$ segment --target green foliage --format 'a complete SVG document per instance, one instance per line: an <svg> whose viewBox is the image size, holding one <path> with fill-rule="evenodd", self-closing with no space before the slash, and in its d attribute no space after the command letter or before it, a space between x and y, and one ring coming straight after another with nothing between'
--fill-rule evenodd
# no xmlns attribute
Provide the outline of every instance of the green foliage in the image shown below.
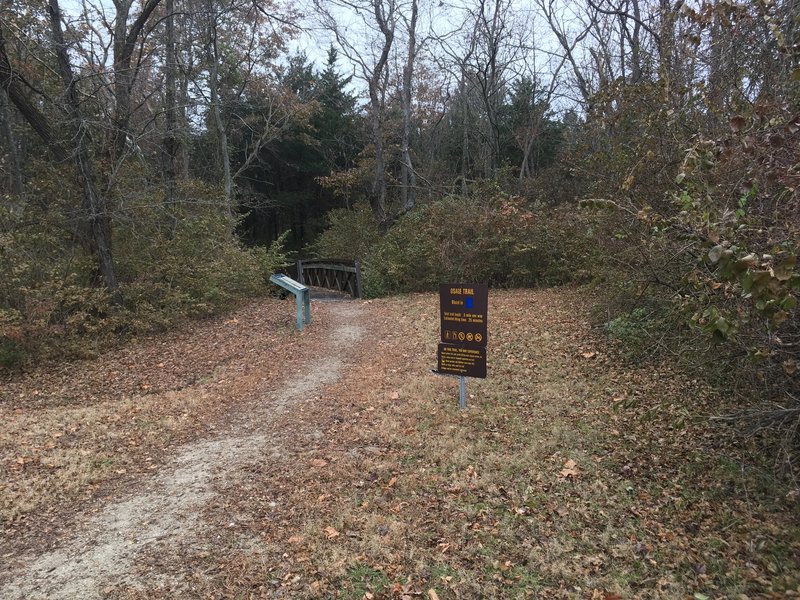
<svg viewBox="0 0 800 600"><path fill-rule="evenodd" d="M114 295L97 285L93 258L75 250L66 232L69 224L49 211L43 212L30 208L24 219L37 219L37 233L32 235L18 216L5 212L0 217L0 281L0 366L7 368L18 366L27 360L54 354L90 355L96 345L124 334L136 334L161 329L187 317L200 317L225 311L241 298L267 293L266 278L292 258L285 252L286 232L268 248L244 248L233 234L235 224L221 207L217 191L196 182L186 182L179 191L181 202L167 208L158 197L140 197L135 208L119 213L113 239L120 285Z"/></svg>
<svg viewBox="0 0 800 600"><path fill-rule="evenodd" d="M387 575L383 572L361 563L357 563L349 568L345 576L344 582L343 597L348 599L359 600L365 597L367 594L380 596L384 594L389 590L391 582Z"/></svg>
<svg viewBox="0 0 800 600"><path fill-rule="evenodd" d="M335 209L326 214L327 227L313 243L310 248L312 254L320 258L337 258L363 261L371 254L372 250L380 241L380 235L372 213L368 205L358 203L351 209Z"/></svg>
<svg viewBox="0 0 800 600"><path fill-rule="evenodd" d="M306 245L321 232L325 213L350 202L349 184L338 185L336 177L329 180L332 171L348 173L364 146L362 128L355 97L349 90L351 77L341 76L337 68L337 52L331 48L324 68L318 72L303 53L290 57L278 87L265 96L247 97L228 109L238 117L232 121L229 140L234 150L233 165L244 163L250 148L257 144L263 128L263 114L272 115L271 139L244 171L238 182L242 190L241 208L246 214L239 228L248 240L260 243L271 241L278 232L291 228L288 246L297 249Z"/></svg>
<svg viewBox="0 0 800 600"><path fill-rule="evenodd" d="M716 140L699 139L688 149L676 181L679 186L673 197L679 211L662 225L681 232L683 239L692 245L693 262L684 277L680 303L694 325L717 340L735 348L752 362L739 368L750 373L752 382L768 395L783 395L784 391L795 388L800 352L795 341L799 335L797 296L800 291L800 274L797 269L797 255L800 250L800 223L787 207L796 205L798 198L796 180L790 173L800 154L800 137L797 117L782 106L763 103L756 106L751 114L731 118L731 133Z"/></svg>
<svg viewBox="0 0 800 600"><path fill-rule="evenodd" d="M661 80L630 86L613 85L596 96L593 109L565 159L578 184L581 208L595 216L599 231L595 275L602 276L603 318L607 332L622 341L631 357L661 351L715 383L730 387L766 406L771 402L795 411L794 392L800 372L800 313L797 308L800 279L796 258L800 249L800 221L797 216L799 186L795 168L800 158L800 120L788 103L763 95L757 102L740 104L739 114L709 113L700 88L692 101L677 110L664 101L672 91ZM800 448L796 425L786 418L784 439ZM635 309L645 305L648 319ZM780 451L789 457L794 451L785 447ZM762 426L751 415L749 425Z"/></svg>
<svg viewBox="0 0 800 600"><path fill-rule="evenodd" d="M587 277L589 272L581 263L591 255L592 241L579 215L566 211L548 211L540 207L532 211L520 197L508 196L487 183L485 189L470 197L449 196L419 206L399 219L386 235L380 237L368 207L361 206L354 210L338 210L329 214L330 226L315 243L314 250L320 256L361 259L365 272L364 287L368 296L380 296L395 293L431 290L444 281L479 281L502 287L556 284Z"/></svg>
<svg viewBox="0 0 800 600"><path fill-rule="evenodd" d="M605 333L619 342L622 346L626 358L633 361L640 362L652 356L661 350L661 345L671 343L675 338L680 336L680 317L672 311L669 303L658 302L648 297L647 307L639 306L628 312L623 313L605 322L603 328ZM670 332L673 339L667 337L666 332Z"/></svg>
<svg viewBox="0 0 800 600"><path fill-rule="evenodd" d="M16 368L24 362L26 355L19 342L6 337L0 337L0 367L7 369Z"/></svg>
<svg viewBox="0 0 800 600"><path fill-rule="evenodd" d="M261 273L264 278L265 283L269 281L269 276L277 272L283 266L294 260L294 253L287 251L286 246L290 233L288 230L283 233L271 244L267 248L261 247L250 250L258 262Z"/></svg>
<svg viewBox="0 0 800 600"><path fill-rule="evenodd" d="M624 342L628 342L642 337L642 333L646 330L649 322L646 310L642 308L638 308L628 314L619 316L605 323L604 328L606 333Z"/></svg>

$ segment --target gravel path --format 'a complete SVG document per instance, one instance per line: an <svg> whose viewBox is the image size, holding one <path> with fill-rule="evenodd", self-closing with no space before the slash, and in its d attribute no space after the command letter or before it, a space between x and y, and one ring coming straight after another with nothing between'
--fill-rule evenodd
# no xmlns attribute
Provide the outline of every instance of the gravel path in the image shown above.
<svg viewBox="0 0 800 600"><path fill-rule="evenodd" d="M138 558L158 544L173 544L180 547L190 543L199 525L198 516L203 506L213 500L215 480L235 472L238 467L256 459L268 460L270 455L280 451L281 437L264 426L277 417L291 412L308 398L339 379L348 366L348 358L365 332L358 323L361 307L353 303L338 302L329 304L329 313L333 321L327 342L328 356L310 361L300 370L303 376L287 378L276 392L263 391L261 401L249 403L253 410L240 416L224 435L191 443L179 448L176 456L150 478L141 479L135 489L124 498L111 501L101 511L78 528L59 549L25 558L26 567L11 575L0 591L0 597L5 599L66 598L97 599L115 586L139 587L135 568Z"/></svg>

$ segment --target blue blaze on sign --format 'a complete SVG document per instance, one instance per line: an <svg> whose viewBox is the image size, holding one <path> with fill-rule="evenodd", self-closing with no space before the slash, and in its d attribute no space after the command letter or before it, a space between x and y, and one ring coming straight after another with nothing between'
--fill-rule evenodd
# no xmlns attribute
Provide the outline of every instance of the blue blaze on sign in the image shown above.
<svg viewBox="0 0 800 600"><path fill-rule="evenodd" d="M469 296L465 298L465 308L470 309L472 309L474 305L474 298L473 296Z"/></svg>

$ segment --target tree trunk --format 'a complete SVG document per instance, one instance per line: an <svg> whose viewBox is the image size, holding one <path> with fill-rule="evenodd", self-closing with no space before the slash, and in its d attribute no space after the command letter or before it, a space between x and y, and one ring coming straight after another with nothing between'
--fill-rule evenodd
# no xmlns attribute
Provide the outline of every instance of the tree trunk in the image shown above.
<svg viewBox="0 0 800 600"><path fill-rule="evenodd" d="M402 156L401 173L401 212L407 212L414 207L416 200L416 178L410 152L413 71L416 52L416 29L418 10L418 0L412 0L411 17L408 27L409 35L407 60L403 70L403 82L401 98L402 112L402 126L401 149Z"/></svg>
<svg viewBox="0 0 800 600"><path fill-rule="evenodd" d="M230 159L226 131L221 112L218 90L218 56L216 15L214 11L213 0L208 0L209 21L209 43L207 48L209 63L209 91L211 106L210 106L212 121L215 128L219 148L222 171L225 206L226 211L229 216L233 217L233 185L230 166Z"/></svg>
<svg viewBox="0 0 800 600"><path fill-rule="evenodd" d="M131 112L131 93L138 70L138 66L133 67L131 63L137 41L143 30L148 19L161 0L147 0L142 7L142 11L128 30L128 18L134 0L114 0L116 11L116 18L114 30L113 52L114 56L114 91L115 101L114 128L112 150L112 158L119 159L123 155L129 132Z"/></svg>
<svg viewBox="0 0 800 600"><path fill-rule="evenodd" d="M386 191L385 168L382 115L377 90L370 84L370 96L372 107L371 113L372 127L372 134L374 146L375 162L373 173L372 191L370 202L373 214L378 224L382 226L386 220Z"/></svg>
<svg viewBox="0 0 800 600"><path fill-rule="evenodd" d="M382 0L372 0L375 19L384 38L380 55L368 81L368 86L371 106L372 128L375 157L371 203L373 213L382 231L387 228L386 207L386 199L387 189L385 177L385 163L383 133L383 96L385 89L384 73L394 37L394 23L393 19L394 7L393 0L390 1L389 14L385 13Z"/></svg>
<svg viewBox="0 0 800 600"><path fill-rule="evenodd" d="M190 159L189 154L189 141L188 143L189 131L188 120L186 114L186 107L189 101L188 87L189 81L188 76L182 78L180 85L180 106L179 110L180 122L180 138L178 146L178 169L181 179L185 180L189 179L190 175L189 163Z"/></svg>
<svg viewBox="0 0 800 600"><path fill-rule="evenodd" d="M189 179L189 126L186 114L186 109L189 104L189 81L194 68L194 47L191 34L194 30L194 13L184 13L180 21L182 52L176 58L185 54L186 60L180 64L179 99L178 115L179 121L179 129L177 155L177 169L181 179L185 180Z"/></svg>
<svg viewBox="0 0 800 600"><path fill-rule="evenodd" d="M524 147L523 157L521 162L519 179L521 181L532 176L532 172L530 168L530 157L535 138L535 135L529 135Z"/></svg>
<svg viewBox="0 0 800 600"><path fill-rule="evenodd" d="M164 151L165 193L167 203L171 204L175 200L176 186L177 140L176 132L177 122L176 87L175 37L174 8L174 0L166 0L166 9L165 72L165 128Z"/></svg>
<svg viewBox="0 0 800 600"><path fill-rule="evenodd" d="M9 99L5 89L0 87L0 121L2 121L2 133L4 145L6 148L9 159L10 167L10 183L9 187L11 191L15 196L20 197L24 192L24 185L22 164L13 129L12 117L9 105Z"/></svg>
<svg viewBox="0 0 800 600"><path fill-rule="evenodd" d="M26 121L48 147L58 161L64 160L67 155L66 150L54 139L53 130L47 118L27 97L22 90L20 84L24 80L19 72L11 64L7 54L2 28L0 28L0 84L7 94L9 99L19 111Z"/></svg>
<svg viewBox="0 0 800 600"><path fill-rule="evenodd" d="M61 14L58 0L49 0L50 21L59 72L65 89L66 109L68 124L76 144L73 156L77 167L77 176L83 190L83 211L85 215L87 230L83 238L84 245L96 258L100 275L105 286L110 290L115 290L118 286L112 255L111 240L111 219L103 198L98 191L95 176L93 160L89 149L90 135L87 124L81 114L79 97L77 91L77 81L72 68L61 25Z"/></svg>
<svg viewBox="0 0 800 600"><path fill-rule="evenodd" d="M462 147L461 172L461 179L462 195L468 196L468 189L467 180L469 172L469 133L471 125L469 117L469 102L467 97L466 74L462 71L460 86L461 90L460 95L463 106Z"/></svg>

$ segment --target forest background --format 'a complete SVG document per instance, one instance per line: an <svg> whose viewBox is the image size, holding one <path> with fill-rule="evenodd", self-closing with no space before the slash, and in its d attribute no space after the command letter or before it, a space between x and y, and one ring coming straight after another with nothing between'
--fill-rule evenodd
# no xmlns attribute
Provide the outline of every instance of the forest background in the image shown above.
<svg viewBox="0 0 800 600"><path fill-rule="evenodd" d="M740 399L742 421L752 429L769 431L779 469L794 475L800 416L797 388L800 335L796 297L800 284L796 268L800 172L800 6L796 1L544 0L318 0L304 5L258 0L116 0L112 3L2 0L0 25L0 369L10 373L38 361L90 355L111 342L167 327L179 320L224 311L241 298L265 293L268 274L298 256L357 258L365 268L365 289L373 296L432 289L443 280L485 281L497 287L581 284L596 297L594 321L624 346L630 360L667 359L722 386Z"/></svg>

